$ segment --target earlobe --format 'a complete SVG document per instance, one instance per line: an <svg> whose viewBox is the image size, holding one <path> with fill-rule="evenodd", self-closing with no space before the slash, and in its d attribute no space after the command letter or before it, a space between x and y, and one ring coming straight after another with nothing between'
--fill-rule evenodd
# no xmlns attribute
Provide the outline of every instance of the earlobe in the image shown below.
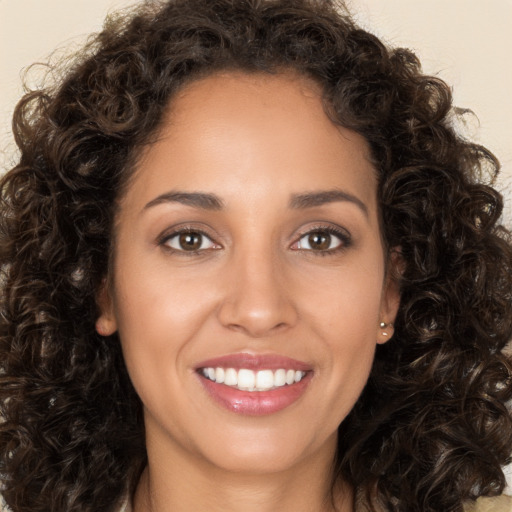
<svg viewBox="0 0 512 512"><path fill-rule="evenodd" d="M389 278L384 290L381 306L380 317L377 333L377 343L380 344L386 343L394 334L394 323L400 302L400 296L398 284L395 279Z"/></svg>
<svg viewBox="0 0 512 512"><path fill-rule="evenodd" d="M389 266L383 291L380 314L380 321L377 332L377 343L382 344L391 339L394 333L394 323L400 303L400 294L399 277L402 273L404 264L400 249L395 248L391 251L390 256Z"/></svg>
<svg viewBox="0 0 512 512"><path fill-rule="evenodd" d="M117 325L112 300L108 288L107 281L105 278L102 282L100 289L97 295L96 300L99 310L99 315L95 324L95 328L98 334L102 336L109 336L113 334L117 331Z"/></svg>
<svg viewBox="0 0 512 512"><path fill-rule="evenodd" d="M394 332L394 327L393 323L389 322L390 323L380 322L379 325L379 329L377 335L377 343L379 344L383 344L386 342L393 336Z"/></svg>
<svg viewBox="0 0 512 512"><path fill-rule="evenodd" d="M97 333L102 336L109 336L115 333L117 329L116 325L114 320L108 319L102 314L96 321L95 326Z"/></svg>

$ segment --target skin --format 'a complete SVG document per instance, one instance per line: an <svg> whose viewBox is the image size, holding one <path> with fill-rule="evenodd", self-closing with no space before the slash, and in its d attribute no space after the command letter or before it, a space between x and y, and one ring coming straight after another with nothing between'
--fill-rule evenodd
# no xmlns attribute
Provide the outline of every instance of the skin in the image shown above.
<svg viewBox="0 0 512 512"><path fill-rule="evenodd" d="M367 143L361 136L333 124L325 115L317 86L308 80L288 74L245 74L232 72L214 75L189 84L173 99L156 142L144 151L126 193L120 200L111 288L102 290L97 330L104 335L119 331L128 371L144 406L148 460L134 500L134 511L311 511L334 510L330 496L331 472L338 427L352 408L367 381L377 343L384 343L392 334L392 328L380 329L379 322L393 322L399 302L397 285L386 277L386 258L379 228L376 173L370 161ZM219 406L205 391L196 370L202 360L239 352L282 355L308 363L313 375L303 395L295 403L276 413L257 416L238 414ZM223 205L216 210L164 199L161 195L176 191L214 194ZM172 235L178 229L200 230L206 234L199 251L187 252ZM290 205L291 196L341 190L345 196L300 208ZM326 235L325 228L341 231L341 237L331 235L330 250L308 245L310 231ZM342 483L335 491L336 510L352 511L352 492Z"/></svg>

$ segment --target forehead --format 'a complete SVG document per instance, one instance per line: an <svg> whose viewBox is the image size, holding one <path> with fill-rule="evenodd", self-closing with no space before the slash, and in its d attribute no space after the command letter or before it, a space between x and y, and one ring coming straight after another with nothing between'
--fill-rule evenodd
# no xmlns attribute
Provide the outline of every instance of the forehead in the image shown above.
<svg viewBox="0 0 512 512"><path fill-rule="evenodd" d="M333 123L324 112L320 87L309 79L291 74L276 74L225 72L197 80L184 87L171 101L155 143L146 148L138 163L134 181L139 193L147 197L163 188L185 190L205 189L227 199L240 197L240 192L259 191L269 199L279 193L286 195L319 189L347 188L370 206L376 207L376 173L370 161L368 144L364 138L356 133Z"/></svg>

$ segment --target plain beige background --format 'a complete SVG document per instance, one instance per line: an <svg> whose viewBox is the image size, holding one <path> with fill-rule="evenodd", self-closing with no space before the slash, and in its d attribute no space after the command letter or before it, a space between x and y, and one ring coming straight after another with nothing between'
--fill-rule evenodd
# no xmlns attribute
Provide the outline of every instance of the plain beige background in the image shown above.
<svg viewBox="0 0 512 512"><path fill-rule="evenodd" d="M453 86L456 106L471 108L479 118L465 129L475 139L495 152L502 162L502 172L497 187L504 192L506 198L505 223L512 228L512 98L512 0L347 0L348 5L362 25L395 46L405 46L416 51L422 61L426 72L440 76ZM14 105L21 92L21 70L35 61L44 61L54 49L79 45L90 32L99 30L106 13L134 3L126 0L0 0L0 147L4 150L0 155L0 167L7 169L15 153L10 132L10 119Z"/></svg>

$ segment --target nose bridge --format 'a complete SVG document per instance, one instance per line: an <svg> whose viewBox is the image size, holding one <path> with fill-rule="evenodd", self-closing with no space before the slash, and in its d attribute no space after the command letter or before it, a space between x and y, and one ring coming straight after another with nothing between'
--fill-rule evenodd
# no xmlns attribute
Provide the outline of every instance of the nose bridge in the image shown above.
<svg viewBox="0 0 512 512"><path fill-rule="evenodd" d="M296 319L295 309L286 285L286 273L282 259L269 241L265 243L255 244L248 243L235 248L229 265L226 271L228 284L226 293L219 311L219 318L222 324L233 329L241 330L254 337L266 336L274 331L282 329L293 324Z"/></svg>

